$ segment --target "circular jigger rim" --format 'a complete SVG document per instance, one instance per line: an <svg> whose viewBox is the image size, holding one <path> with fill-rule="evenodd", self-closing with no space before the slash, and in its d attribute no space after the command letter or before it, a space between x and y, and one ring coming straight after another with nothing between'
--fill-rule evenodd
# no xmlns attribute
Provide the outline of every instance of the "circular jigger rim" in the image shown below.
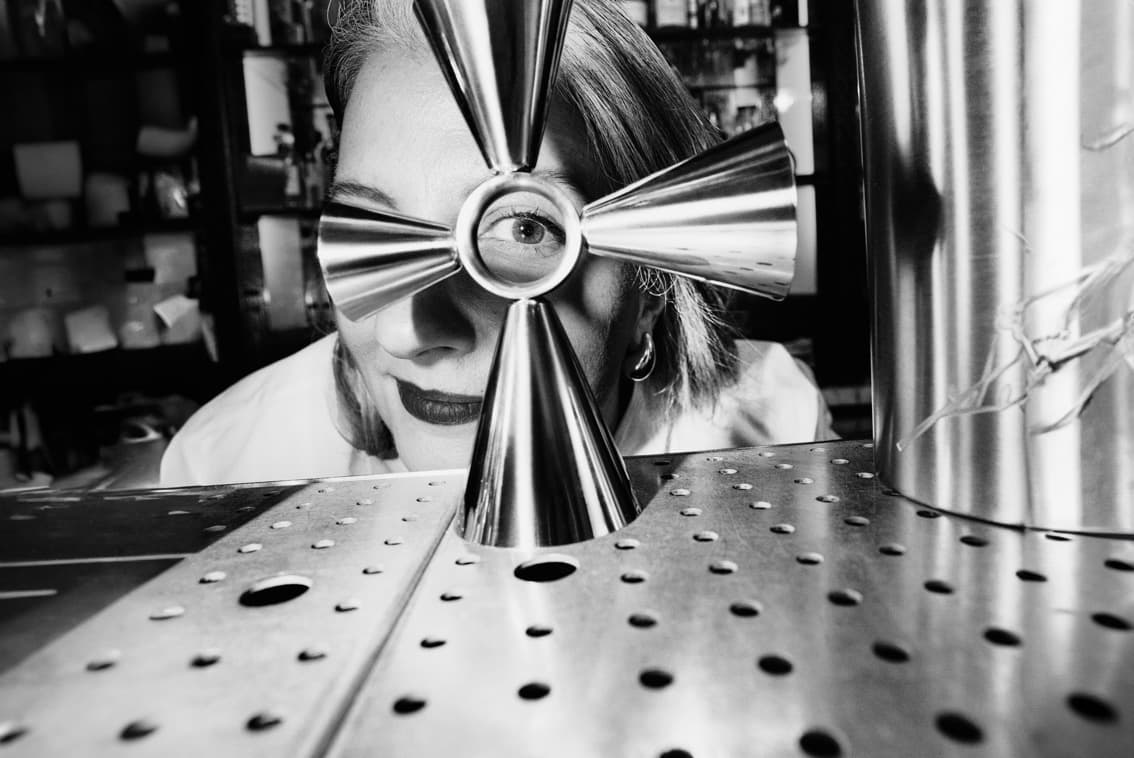
<svg viewBox="0 0 1134 758"><path fill-rule="evenodd" d="M581 214L569 196L561 189L553 184L523 173L510 173L490 177L470 193L460 209L453 232L454 243L462 266L476 283L489 292L500 297L513 300L530 299L549 293L563 283L574 271L582 255ZM531 282L514 282L502 277L491 270L480 254L477 236L482 217L491 204L502 197L517 192L528 192L539 195L555 205L564 234L564 250L555 268Z"/></svg>

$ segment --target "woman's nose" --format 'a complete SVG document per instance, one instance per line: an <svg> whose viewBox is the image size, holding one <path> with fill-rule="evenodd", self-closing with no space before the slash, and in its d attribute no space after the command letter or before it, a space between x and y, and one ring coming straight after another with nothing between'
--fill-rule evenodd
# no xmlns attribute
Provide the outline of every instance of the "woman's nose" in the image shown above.
<svg viewBox="0 0 1134 758"><path fill-rule="evenodd" d="M475 346L476 330L470 318L458 304L453 281L458 275L381 310L375 315L375 336L381 348L392 357L428 364L444 359L458 358L472 351Z"/></svg>

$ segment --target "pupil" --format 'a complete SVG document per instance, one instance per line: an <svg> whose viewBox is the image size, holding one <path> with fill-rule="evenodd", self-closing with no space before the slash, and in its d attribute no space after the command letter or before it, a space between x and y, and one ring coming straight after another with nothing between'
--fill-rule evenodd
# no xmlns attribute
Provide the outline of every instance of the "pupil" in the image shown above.
<svg viewBox="0 0 1134 758"><path fill-rule="evenodd" d="M514 222L512 229L513 238L517 241L529 244L536 244L543 240L544 230L542 225L536 222L526 219L519 219Z"/></svg>

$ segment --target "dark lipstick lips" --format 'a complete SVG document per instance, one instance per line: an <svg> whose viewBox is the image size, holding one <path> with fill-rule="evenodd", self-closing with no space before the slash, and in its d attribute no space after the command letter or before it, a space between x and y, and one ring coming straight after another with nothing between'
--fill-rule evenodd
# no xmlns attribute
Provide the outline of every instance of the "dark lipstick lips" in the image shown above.
<svg viewBox="0 0 1134 758"><path fill-rule="evenodd" d="M396 380L400 398L407 411L417 419L434 425L454 426L472 422L479 418L483 398L477 396L459 395L438 391L425 390L411 383L401 380Z"/></svg>

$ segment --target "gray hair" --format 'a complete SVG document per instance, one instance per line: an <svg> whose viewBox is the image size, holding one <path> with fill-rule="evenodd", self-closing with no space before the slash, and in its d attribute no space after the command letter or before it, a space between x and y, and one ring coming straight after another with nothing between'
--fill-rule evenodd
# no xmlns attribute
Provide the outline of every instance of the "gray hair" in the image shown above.
<svg viewBox="0 0 1134 758"><path fill-rule="evenodd" d="M579 117L599 175L606 179L592 200L703 151L720 139L653 42L609 0L575 0L564 44L553 98ZM666 299L653 331L658 363L642 388L665 396L668 412L714 403L722 385L735 376L737 370L731 330L722 318L729 299L725 290L666 273L639 268L634 276L640 289ZM342 0L325 57L324 76L328 99L340 122L358 73L373 50L394 46L421 50L426 43L408 0ZM360 417L352 422L356 446L372 454L388 453L389 435L383 430L374 430ZM352 357L340 344L336 351L336 377L341 397L359 383L342 372L356 372ZM344 396L350 417L363 412L356 397Z"/></svg>

